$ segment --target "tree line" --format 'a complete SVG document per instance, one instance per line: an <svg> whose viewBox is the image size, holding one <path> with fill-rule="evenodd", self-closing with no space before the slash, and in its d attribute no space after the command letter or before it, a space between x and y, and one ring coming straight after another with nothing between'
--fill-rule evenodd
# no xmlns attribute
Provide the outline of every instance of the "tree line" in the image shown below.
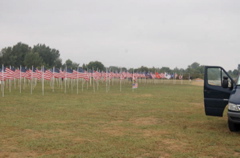
<svg viewBox="0 0 240 158"><path fill-rule="evenodd" d="M66 68L76 69L80 67L84 70L91 70L106 71L106 67L102 63L98 61L92 61L87 64L83 64L81 65L69 59L63 63L60 57L60 53L57 49L48 47L44 44L38 44L31 47L28 45L20 42L15 45L3 48L0 53L0 64L5 66L18 68L21 64L22 67L33 68L31 67L40 68L43 64L47 68ZM144 73L156 73L154 72L162 73L166 73L171 74L176 73L183 76L184 79L195 78L203 78L204 70L204 66L203 66L196 62L194 62L185 69L181 68L177 68L171 69L168 67L156 68L154 67L150 68L143 66L136 68L132 68L128 69L124 67L120 68L116 66L112 66L108 67L109 71L117 72L124 71ZM233 76L239 75L237 69L232 70L227 72Z"/></svg>

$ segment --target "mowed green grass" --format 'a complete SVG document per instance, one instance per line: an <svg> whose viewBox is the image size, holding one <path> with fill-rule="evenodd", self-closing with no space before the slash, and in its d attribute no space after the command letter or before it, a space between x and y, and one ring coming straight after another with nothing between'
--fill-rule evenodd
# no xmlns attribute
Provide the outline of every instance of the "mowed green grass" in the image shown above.
<svg viewBox="0 0 240 158"><path fill-rule="evenodd" d="M177 84L171 83L140 83L138 89L132 90L130 84L123 84L121 93L119 83L115 83L111 85L110 90L106 92L105 84L100 84L98 90L94 91L90 84L88 88L84 87L83 91L79 87L79 94L76 93L76 87L67 89L67 93L64 93L64 89L56 88L54 93L50 90L48 85L45 85L45 92L43 97L40 83L33 91L31 95L29 87L19 93L19 89L5 89L5 96L0 98L0 157L52 157L109 158L113 157L126 158L138 158L199 157L214 158L238 157L240 156L239 141L239 133L233 133L228 130L227 123L226 110L223 118L205 116L204 112L203 97L203 87L192 84Z"/></svg>

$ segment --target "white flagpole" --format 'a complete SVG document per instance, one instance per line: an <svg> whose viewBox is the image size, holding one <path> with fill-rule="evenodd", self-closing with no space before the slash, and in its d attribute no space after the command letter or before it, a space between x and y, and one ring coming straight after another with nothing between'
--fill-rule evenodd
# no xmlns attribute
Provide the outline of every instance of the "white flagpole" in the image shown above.
<svg viewBox="0 0 240 158"><path fill-rule="evenodd" d="M133 87L134 81L134 68L132 71L132 85ZM132 87L132 92L134 92L134 88Z"/></svg>
<svg viewBox="0 0 240 158"><path fill-rule="evenodd" d="M95 87L94 76L93 75L94 69L92 67L92 76L93 88L94 94L95 92Z"/></svg>
<svg viewBox="0 0 240 158"><path fill-rule="evenodd" d="M122 69L121 67L120 76L120 93L122 90L121 84L122 76Z"/></svg>
<svg viewBox="0 0 240 158"><path fill-rule="evenodd" d="M77 95L78 93L78 85L79 79L78 81L78 76L79 66L77 69Z"/></svg>
<svg viewBox="0 0 240 158"><path fill-rule="evenodd" d="M82 93L83 91L83 87L85 80L84 82L84 78L81 79L82 83Z"/></svg>
<svg viewBox="0 0 240 158"><path fill-rule="evenodd" d="M105 78L106 86L106 92L108 92L107 85L107 67L106 69L106 80Z"/></svg>
<svg viewBox="0 0 240 158"><path fill-rule="evenodd" d="M177 73L174 73L174 84L176 84L176 81Z"/></svg>
<svg viewBox="0 0 240 158"><path fill-rule="evenodd" d="M181 84L183 84L183 73L181 76Z"/></svg>
<svg viewBox="0 0 240 158"><path fill-rule="evenodd" d="M63 81L64 83L63 78L65 77L62 76L63 70L62 72L62 68L60 68L61 78L59 81L60 84L59 85L62 90L63 88Z"/></svg>
<svg viewBox="0 0 240 158"><path fill-rule="evenodd" d="M25 91L26 83L26 77L24 77L23 80L23 88ZM26 75L26 70L25 73Z"/></svg>
<svg viewBox="0 0 240 158"><path fill-rule="evenodd" d="M88 71L91 71L88 73L89 79L89 88L92 87L92 76L91 69L89 70L88 68Z"/></svg>
<svg viewBox="0 0 240 158"><path fill-rule="evenodd" d="M175 73L173 73L173 85L174 83Z"/></svg>
<svg viewBox="0 0 240 158"><path fill-rule="evenodd" d="M66 65L65 72L65 76L64 81L65 79L64 83L65 81L65 94L66 92L66 83L67 79L66 81L67 77L66 79L67 70L67 66Z"/></svg>
<svg viewBox="0 0 240 158"><path fill-rule="evenodd" d="M22 71L21 73L22 68L20 64L20 80L19 78L20 82L20 86L19 84L20 88L20 95L21 93L21 87L22 89L21 85L22 81L21 83L22 75Z"/></svg>
<svg viewBox="0 0 240 158"><path fill-rule="evenodd" d="M44 95L44 66L42 66L42 95Z"/></svg>
<svg viewBox="0 0 240 158"><path fill-rule="evenodd" d="M101 77L97 78L96 82L97 86L97 92L99 87L99 82L100 78ZM98 67L97 69L97 73L100 73L98 71Z"/></svg>
<svg viewBox="0 0 240 158"><path fill-rule="evenodd" d="M55 71L55 67L53 67L53 71L52 82L52 88L53 86L52 90L54 93L54 87L55 79L54 75Z"/></svg>
<svg viewBox="0 0 240 158"><path fill-rule="evenodd" d="M14 79L13 77L14 83L14 89L16 90L17 81L15 77L16 69L14 71Z"/></svg>
<svg viewBox="0 0 240 158"><path fill-rule="evenodd" d="M145 84L147 84L147 75L146 77L147 73L145 72L144 71L145 75Z"/></svg>
<svg viewBox="0 0 240 158"><path fill-rule="evenodd" d="M33 74L33 66L32 66L31 79L31 95L32 93L32 86Z"/></svg>
<svg viewBox="0 0 240 158"><path fill-rule="evenodd" d="M2 92L2 97L4 97L4 65L2 63L2 80L1 84Z"/></svg>
<svg viewBox="0 0 240 158"><path fill-rule="evenodd" d="M87 75L88 73L89 80L87 80L87 90L88 90L90 78L92 77L89 77L89 74L87 70Z"/></svg>
<svg viewBox="0 0 240 158"><path fill-rule="evenodd" d="M89 71L87 67L87 73L89 80L87 80L87 91L88 89L89 83L91 80L90 81L91 77L91 75L90 77L88 71Z"/></svg>
<svg viewBox="0 0 240 158"><path fill-rule="evenodd" d="M11 79L10 77L9 79L9 92L11 92L11 82L12 84ZM10 69L11 71L11 67L10 65ZM11 75L9 76L11 77Z"/></svg>
<svg viewBox="0 0 240 158"><path fill-rule="evenodd" d="M111 72L110 74L111 69L107 70L109 71L108 77L109 75L108 84L108 91L110 91L111 82L110 78L111 80Z"/></svg>

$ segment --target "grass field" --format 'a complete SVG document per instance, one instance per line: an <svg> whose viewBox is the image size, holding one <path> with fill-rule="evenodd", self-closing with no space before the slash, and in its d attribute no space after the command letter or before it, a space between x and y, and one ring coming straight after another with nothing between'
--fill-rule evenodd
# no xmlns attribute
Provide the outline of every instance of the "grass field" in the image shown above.
<svg viewBox="0 0 240 158"><path fill-rule="evenodd" d="M18 89L12 88L11 93L7 88L5 91L5 96L0 98L0 157L9 157L13 158L30 157L46 157L107 158L162 158L177 157L184 158L188 157L217 158L240 157L239 138L239 133L233 133L228 130L227 123L226 110L223 118L211 117L205 117L203 103L203 89L200 83L194 84L193 82L186 84L161 83L157 84L151 83L140 83L139 88L132 91L130 84L124 84L120 93L119 84L114 84L107 93L104 84L100 85L98 90L94 93L90 86L77 94L75 90L68 90L66 95L62 89L57 89L53 92L45 86L45 92L43 97L40 85L35 88L32 95L30 89L26 89L20 94Z"/></svg>

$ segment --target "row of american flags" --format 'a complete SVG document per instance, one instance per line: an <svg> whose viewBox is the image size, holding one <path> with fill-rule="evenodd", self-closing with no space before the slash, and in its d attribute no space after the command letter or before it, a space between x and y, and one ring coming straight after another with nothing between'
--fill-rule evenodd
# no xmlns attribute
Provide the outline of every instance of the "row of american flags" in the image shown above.
<svg viewBox="0 0 240 158"><path fill-rule="evenodd" d="M17 69L13 68L5 67L7 68L2 68L0 72L0 80L2 81L9 80L18 79L22 78L31 79L35 78L39 80L43 79L47 80L51 80L52 78L71 79L84 79L87 81L91 79L89 78L93 78L95 80L99 80L103 79L103 80L115 78L124 79L129 78L133 78L131 79L136 80L139 78L164 79L181 79L184 77L181 75L179 75L175 73L174 74L162 73L154 72L156 73L140 73L120 72L113 72L107 71L103 72L95 71L84 71L81 69L74 70L70 69L64 69L66 70L51 68L53 69L44 69L43 67L40 69L33 69L35 68L29 69L23 68L21 67Z"/></svg>

